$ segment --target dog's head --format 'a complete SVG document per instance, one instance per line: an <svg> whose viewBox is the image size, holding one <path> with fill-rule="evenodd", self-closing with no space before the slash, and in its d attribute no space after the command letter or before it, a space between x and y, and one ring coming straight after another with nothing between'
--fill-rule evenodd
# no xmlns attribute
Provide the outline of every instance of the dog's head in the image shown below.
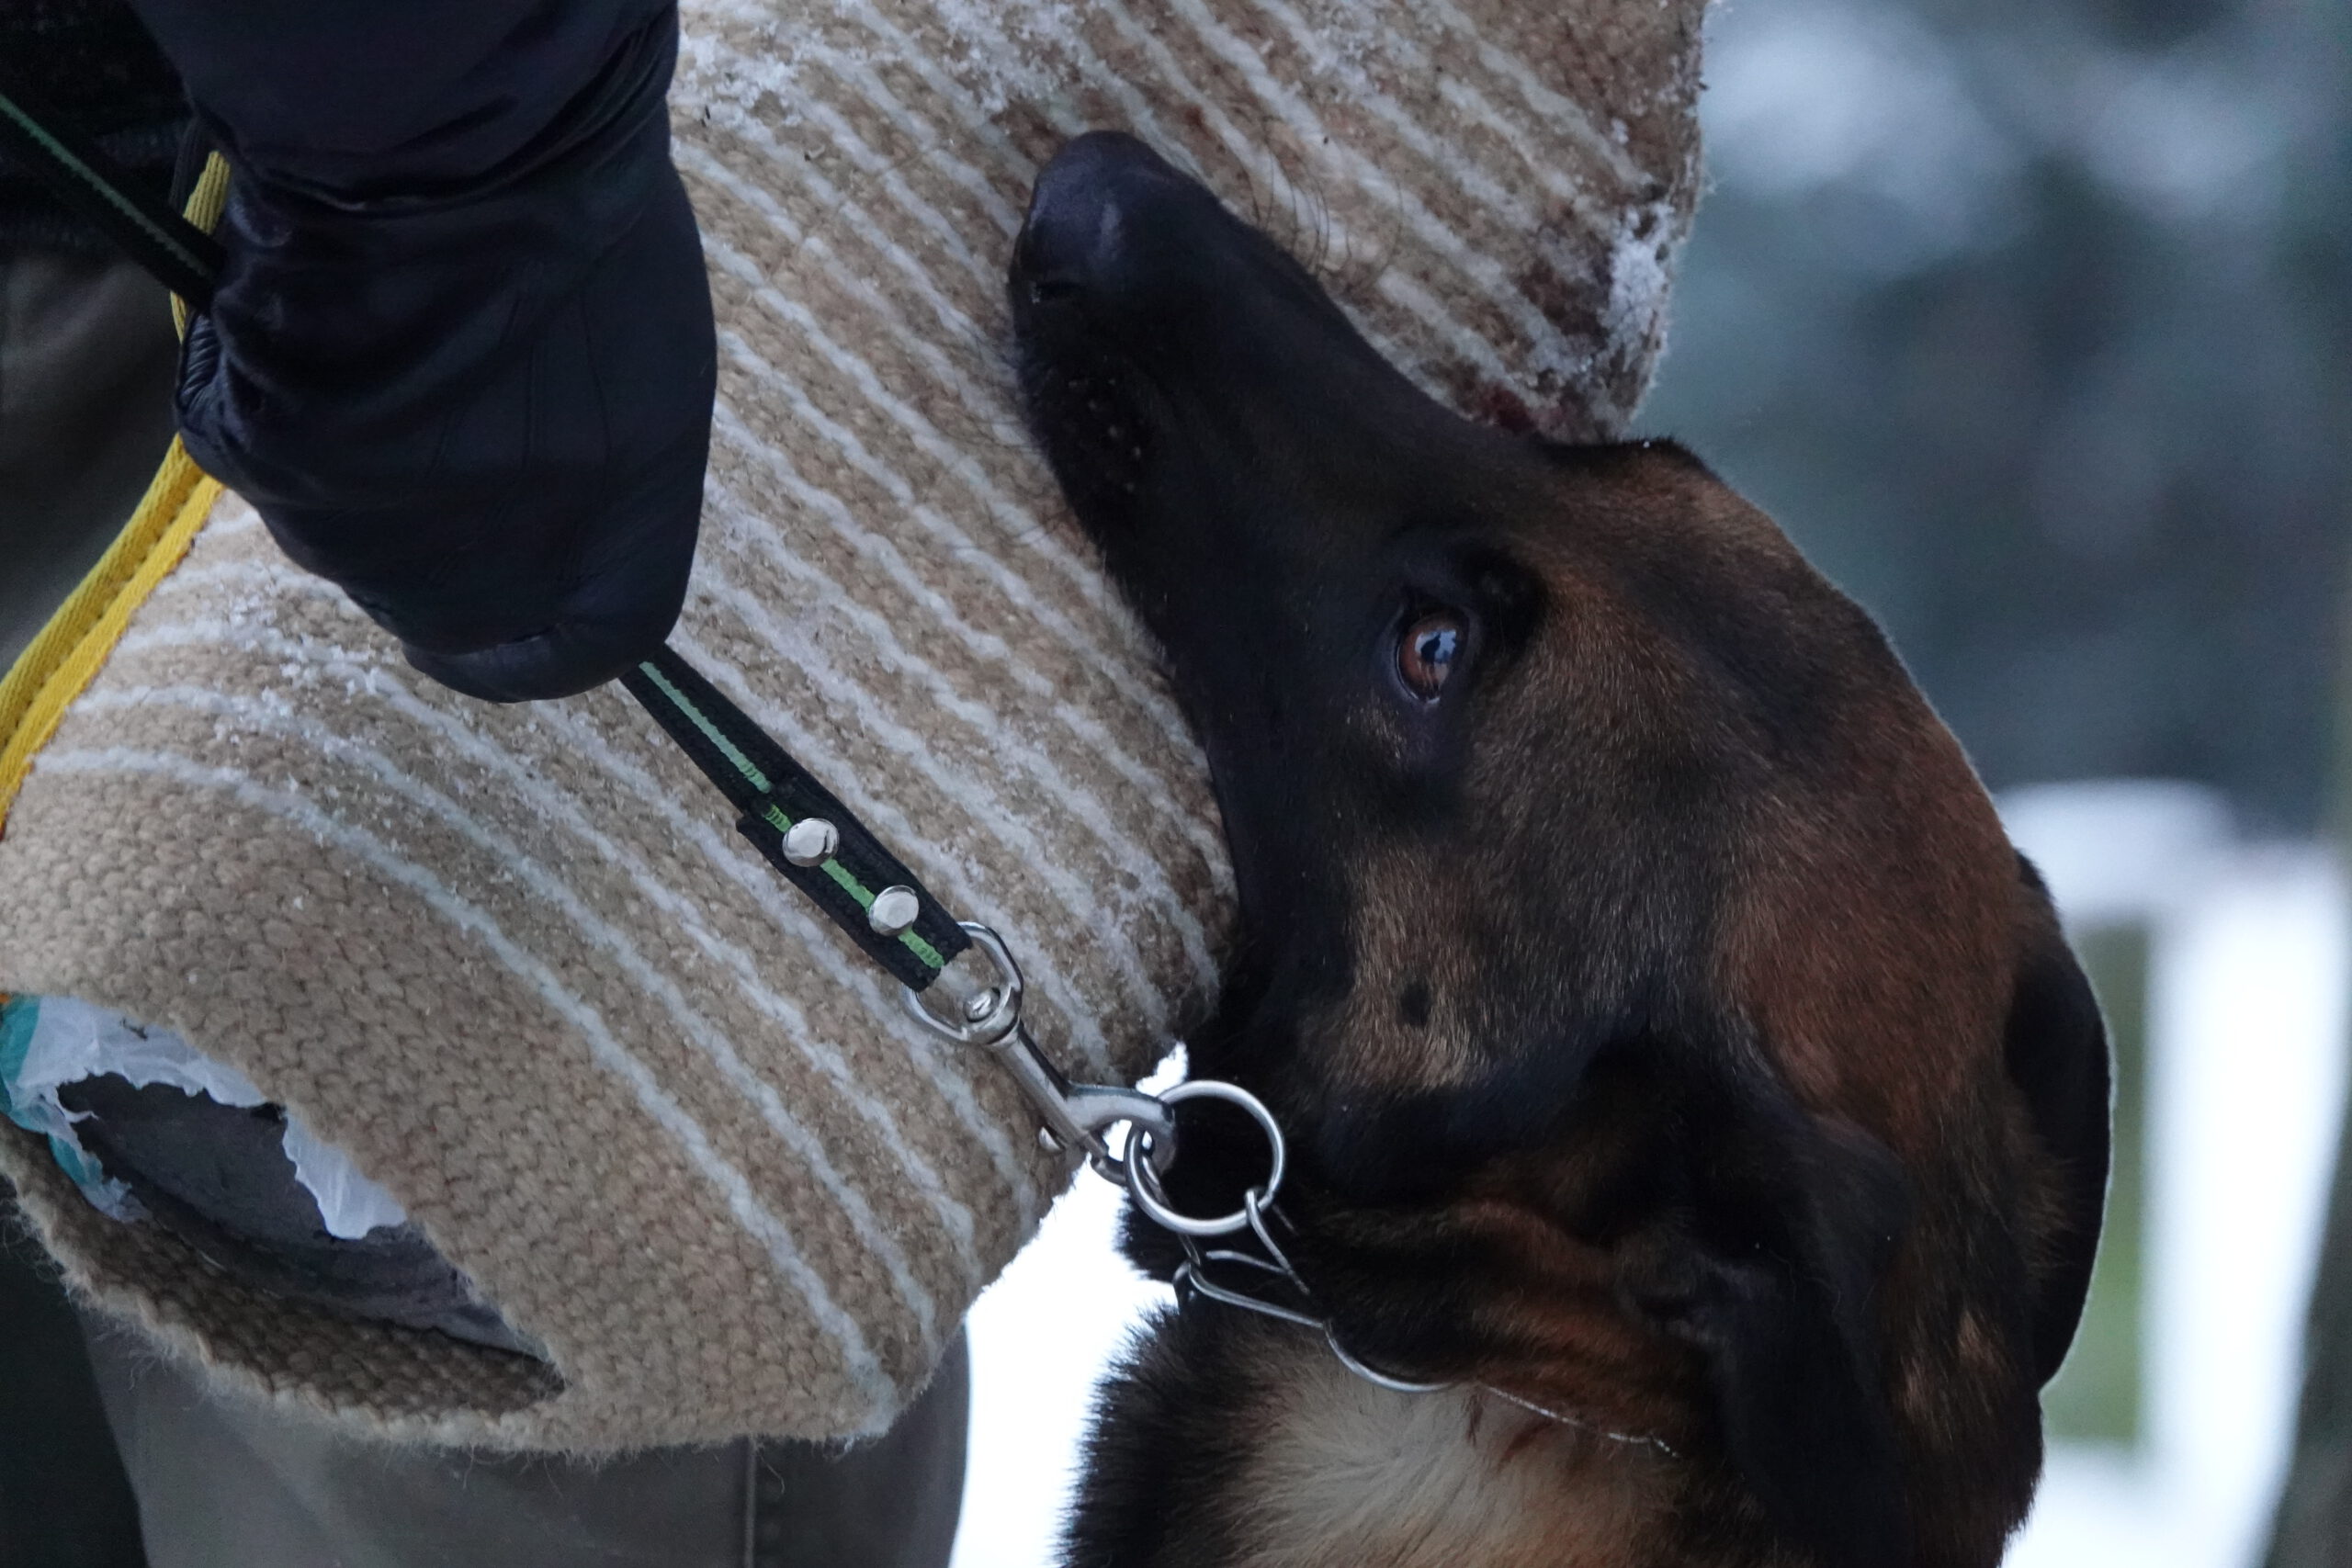
<svg viewBox="0 0 2352 1568"><path fill-rule="evenodd" d="M1716 1510L1834 1564L1989 1562L2028 1501L2041 1457L2036 1393L2069 1343L2086 1287L2106 1176L2107 1064L2099 1020L2036 878L2013 852L1969 766L1867 617L1809 567L1770 522L1671 443L1568 447L1458 417L1395 372L1298 263L1131 138L1077 141L1041 176L1010 279L1023 391L1035 432L1080 517L1171 662L1177 689L1207 751L1236 864L1241 933L1217 1014L1192 1034L1193 1069L1259 1090L1291 1133L1299 1261L1357 1355L1405 1374L1466 1379L1674 1445ZM1203 1207L1227 1206L1255 1161L1209 1126L1189 1138L1176 1178Z"/></svg>

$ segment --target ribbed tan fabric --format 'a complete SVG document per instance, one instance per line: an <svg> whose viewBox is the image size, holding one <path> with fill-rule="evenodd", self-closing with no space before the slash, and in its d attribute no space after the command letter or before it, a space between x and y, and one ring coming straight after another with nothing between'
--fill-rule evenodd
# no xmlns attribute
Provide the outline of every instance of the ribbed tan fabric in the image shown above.
<svg viewBox="0 0 2352 1568"><path fill-rule="evenodd" d="M921 1386L973 1296L1011 1257L1062 1181L1010 1089L903 1020L894 993L739 840L716 796L616 692L514 711L478 705L424 683L334 592L282 562L247 509L226 503L43 754L0 841L0 989L80 996L183 1032L343 1145L553 1358L553 1367L288 1307L221 1280L175 1242L89 1212L27 1139L7 1139L0 1160L77 1284L231 1382L407 1437L582 1450L770 1433L873 1432ZM722 383L703 551L678 646L865 817L952 906L1012 935L1029 969L1040 1038L1078 1073L1131 1078L1208 998L1231 885L1200 763L1145 649L1020 435L1001 347L1001 275L1035 168L1070 132L1123 126L1188 164L1318 265L1383 347L1461 405L1573 434L1618 428L1645 387L1695 186L1699 0L882 0L792 5L690 3L674 113L719 304Z"/></svg>

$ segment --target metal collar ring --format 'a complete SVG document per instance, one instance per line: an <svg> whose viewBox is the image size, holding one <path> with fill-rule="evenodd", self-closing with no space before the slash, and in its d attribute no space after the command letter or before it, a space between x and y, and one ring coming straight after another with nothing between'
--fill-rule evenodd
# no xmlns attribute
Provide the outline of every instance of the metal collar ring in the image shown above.
<svg viewBox="0 0 2352 1568"><path fill-rule="evenodd" d="M1127 1158L1125 1167L1129 1191L1139 1209L1155 1223L1178 1235L1198 1238L1234 1235L1252 1225L1252 1211L1272 1204L1286 1173L1286 1144L1272 1113L1258 1098L1237 1086L1218 1080L1193 1080L1181 1083L1162 1092L1158 1098L1168 1107L1200 1099L1221 1100L1242 1109L1258 1123L1270 1147L1269 1175L1250 1193L1243 1207L1225 1215L1204 1219L1185 1215L1169 1202L1154 1158ZM1135 1134L1148 1156L1153 1134L1149 1129L1139 1127Z"/></svg>

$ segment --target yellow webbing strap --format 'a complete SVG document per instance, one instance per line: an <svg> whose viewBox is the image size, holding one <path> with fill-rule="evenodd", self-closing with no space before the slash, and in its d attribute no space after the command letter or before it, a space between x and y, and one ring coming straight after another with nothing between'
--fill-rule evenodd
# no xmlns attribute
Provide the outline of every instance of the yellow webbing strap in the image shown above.
<svg viewBox="0 0 2352 1568"><path fill-rule="evenodd" d="M5 831L7 812L35 756L56 730L67 708L87 687L122 637L132 614L181 560L220 492L220 485L198 468L176 438L125 530L0 682L0 831Z"/></svg>
<svg viewBox="0 0 2352 1568"><path fill-rule="evenodd" d="M183 558L223 488L196 467L175 435L160 468L129 522L108 549L0 681L0 832L5 832L8 812L36 756L54 733L69 706L86 689L125 633L133 613ZM185 216L209 231L216 222L227 190L228 165L214 152L186 205ZM174 297L175 321L185 330L185 306Z"/></svg>
<svg viewBox="0 0 2352 1568"><path fill-rule="evenodd" d="M226 201L231 169L225 159L217 152L210 153L185 205L183 216L208 233L214 231ZM187 330L187 313L186 303L176 293L171 299L175 329L184 337Z"/></svg>

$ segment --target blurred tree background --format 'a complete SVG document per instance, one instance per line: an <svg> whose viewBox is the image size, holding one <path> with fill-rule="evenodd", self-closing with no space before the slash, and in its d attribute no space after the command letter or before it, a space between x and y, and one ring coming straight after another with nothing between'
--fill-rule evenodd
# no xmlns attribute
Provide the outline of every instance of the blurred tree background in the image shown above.
<svg viewBox="0 0 2352 1568"><path fill-rule="evenodd" d="M1995 787L2071 777L2164 776L2220 785L2256 827L2313 830L2326 793L2346 543L2352 250L2346 12L2335 0L1727 0L1712 24L1706 109L1713 182L1681 273L1674 343L1644 424L1684 438L1781 520L1826 570L1873 610Z"/></svg>
<svg viewBox="0 0 2352 1568"><path fill-rule="evenodd" d="M2352 5L2344 0L1726 0L1712 18L1705 110L1712 180L1680 275L1674 340L1643 428L1680 436L1779 520L1827 573L1872 610L1993 786L2120 776L2189 780L2221 790L2249 833L2304 838L2352 823L2352 770L2339 762L2347 569L2352 563ZM2094 931L2082 946L2108 1002L2120 1059L2117 1185L2091 1322L2049 1405L2058 1436L2128 1444L2136 1439L2145 942ZM2298 1457L2273 1562L2282 1568L2352 1563L2352 1156L2340 1169Z"/></svg>

